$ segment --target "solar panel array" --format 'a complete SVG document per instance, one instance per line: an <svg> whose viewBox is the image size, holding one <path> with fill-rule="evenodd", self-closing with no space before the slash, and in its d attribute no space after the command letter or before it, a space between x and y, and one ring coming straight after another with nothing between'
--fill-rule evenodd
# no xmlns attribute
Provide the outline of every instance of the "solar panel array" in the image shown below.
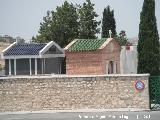
<svg viewBox="0 0 160 120"><path fill-rule="evenodd" d="M26 43L18 43L16 44L5 52L4 55L5 56L20 55L38 55L40 50L41 50L47 45L44 43L30 43L32 44Z"/></svg>

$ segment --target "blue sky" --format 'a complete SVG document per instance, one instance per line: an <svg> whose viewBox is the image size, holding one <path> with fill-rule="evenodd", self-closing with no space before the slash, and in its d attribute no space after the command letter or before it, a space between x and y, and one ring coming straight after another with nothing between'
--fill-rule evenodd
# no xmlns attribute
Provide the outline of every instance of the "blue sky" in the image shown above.
<svg viewBox="0 0 160 120"><path fill-rule="evenodd" d="M25 37L23 38L29 39L38 33L39 26L42 21L42 18L47 15L46 14L47 10L55 10L57 6L61 5L65 0L0 0L0 35L10 35L15 37L18 36ZM117 33L121 30L125 30L127 34L127 36L131 38L133 37L137 37L138 35L138 31L140 12L142 8L143 0L91 0L95 5L95 10L99 15L98 20L102 20L102 13L104 8L108 5L110 5L112 9L114 9L115 13L115 17L117 26ZM160 0L156 0L156 12L157 22L159 33L160 35L160 11L159 14L160 8ZM85 0L66 0L73 3L75 3L82 4Z"/></svg>

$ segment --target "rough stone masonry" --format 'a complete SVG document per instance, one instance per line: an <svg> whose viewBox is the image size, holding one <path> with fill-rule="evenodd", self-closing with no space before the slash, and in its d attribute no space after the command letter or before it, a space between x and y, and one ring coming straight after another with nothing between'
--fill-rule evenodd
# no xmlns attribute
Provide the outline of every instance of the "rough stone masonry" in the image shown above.
<svg viewBox="0 0 160 120"><path fill-rule="evenodd" d="M149 103L148 80L149 76L148 74L142 75L96 75L88 76L90 75L76 76L71 76L63 75L59 76L55 75L47 76L26 76L4 77L0 77L0 112L15 111L28 111L51 110L66 110L89 109L102 109L125 108L132 108L149 109ZM146 85L143 91L137 91L135 88L135 81L140 80Z"/></svg>

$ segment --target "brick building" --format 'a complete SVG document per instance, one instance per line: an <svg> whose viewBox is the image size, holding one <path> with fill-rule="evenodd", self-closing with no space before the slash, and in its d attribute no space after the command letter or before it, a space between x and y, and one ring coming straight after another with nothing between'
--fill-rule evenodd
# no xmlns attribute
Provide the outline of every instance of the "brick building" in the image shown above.
<svg viewBox="0 0 160 120"><path fill-rule="evenodd" d="M109 39L103 38L101 39L77 39L73 41L65 47L66 61L66 74L70 74L74 75L79 74L113 74L120 73L120 47L118 43L112 38L107 38Z"/></svg>

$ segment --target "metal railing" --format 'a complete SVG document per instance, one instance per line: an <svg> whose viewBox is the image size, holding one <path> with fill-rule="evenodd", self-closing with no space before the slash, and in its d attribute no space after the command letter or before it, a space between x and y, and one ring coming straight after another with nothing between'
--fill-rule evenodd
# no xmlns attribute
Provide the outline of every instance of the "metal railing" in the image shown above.
<svg viewBox="0 0 160 120"><path fill-rule="evenodd" d="M150 108L153 110L160 110L160 76L150 76L149 82L149 86L150 100Z"/></svg>

